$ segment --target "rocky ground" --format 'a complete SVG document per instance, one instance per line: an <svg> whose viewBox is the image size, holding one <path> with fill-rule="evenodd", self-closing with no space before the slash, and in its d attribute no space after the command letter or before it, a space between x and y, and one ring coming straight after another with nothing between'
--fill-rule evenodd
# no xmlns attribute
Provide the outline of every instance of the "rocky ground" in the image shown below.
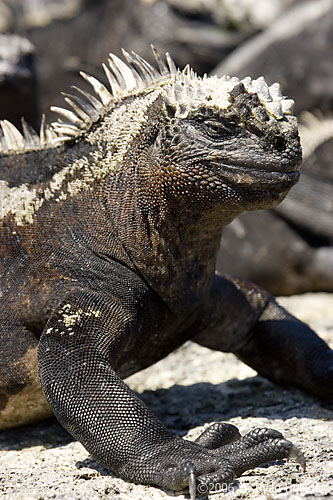
<svg viewBox="0 0 333 500"><path fill-rule="evenodd" d="M152 367L128 379L129 384L164 422L169 428L180 435L193 439L212 421L223 420L238 425L242 434L257 426L273 427L295 442L303 450L307 460L307 470L304 474L293 461L261 467L247 473L230 485L228 492L219 492L209 497L215 500L253 499L268 500L333 499L333 410L298 390L278 387L262 378L257 376L255 372L238 361L233 355L219 353L188 343L176 352ZM0 497L9 500L80 500L108 500L175 499L175 495L158 488L134 485L124 482L100 466L85 450L82 445L72 439L54 419L38 425L2 432L0 436ZM333 294L307 294L306 295L280 299L282 303L297 316L313 325L320 335L333 345ZM178 495L177 500L186 499L188 495Z"/></svg>

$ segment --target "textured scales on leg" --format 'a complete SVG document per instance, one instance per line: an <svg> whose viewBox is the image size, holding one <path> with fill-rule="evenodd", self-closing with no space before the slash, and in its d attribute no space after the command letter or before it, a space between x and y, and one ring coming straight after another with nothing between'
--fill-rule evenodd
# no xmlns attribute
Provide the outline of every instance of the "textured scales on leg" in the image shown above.
<svg viewBox="0 0 333 500"><path fill-rule="evenodd" d="M126 63L111 54L105 70L109 88L90 75L81 74L94 93L77 88L64 99L71 109L53 108L62 118L48 126L43 120L39 136L23 121L23 134L5 120L1 122L0 132L0 292L0 427L30 423L53 411L61 423L97 460L126 480L178 490L189 487L193 498L200 485L228 483L240 472L265 461L292 455L302 461L299 450L273 431L257 431L241 438L231 426L217 424L193 443L173 436L121 379L156 362L190 339L219 350L235 352L243 360L277 382L291 382L327 399L333 386L333 352L305 325L288 315L267 292L241 279L215 274L215 262L223 227L241 212L272 206L281 201L298 179L301 153L296 121L292 114L293 101L283 97L277 83L268 87L263 78L199 77L188 67L179 71L168 54L165 62L155 51L156 69L134 53L123 52Z"/></svg>

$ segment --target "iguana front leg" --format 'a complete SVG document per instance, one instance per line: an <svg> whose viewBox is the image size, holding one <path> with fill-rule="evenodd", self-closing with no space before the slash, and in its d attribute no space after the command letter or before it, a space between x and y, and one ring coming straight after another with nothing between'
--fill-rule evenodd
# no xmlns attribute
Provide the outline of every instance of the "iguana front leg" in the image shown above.
<svg viewBox="0 0 333 500"><path fill-rule="evenodd" d="M294 317L278 304L272 296L255 285L232 277L216 275L215 286L212 301L210 305L211 323L205 330L193 339L204 346L218 350L232 352L247 364L264 376L278 383L298 386L328 401L333 400L333 352L321 338L308 326Z"/></svg>
<svg viewBox="0 0 333 500"><path fill-rule="evenodd" d="M149 317L141 310L139 316L134 314L132 300L122 300L111 294L107 300L104 295L87 291L79 291L66 296L48 322L40 340L38 357L40 378L44 392L58 419L71 434L81 442L96 459L126 480L146 484L152 484L178 491L190 485L193 499L196 486L199 493L213 488L217 484L229 484L237 474L262 463L295 455L293 445L276 432L263 429L247 435L233 443L220 447L223 442L220 431L209 433L196 443L189 442L171 434L132 392L116 374L115 368L122 353L130 350L132 342L136 342L139 335L146 331L150 322L142 319Z"/></svg>

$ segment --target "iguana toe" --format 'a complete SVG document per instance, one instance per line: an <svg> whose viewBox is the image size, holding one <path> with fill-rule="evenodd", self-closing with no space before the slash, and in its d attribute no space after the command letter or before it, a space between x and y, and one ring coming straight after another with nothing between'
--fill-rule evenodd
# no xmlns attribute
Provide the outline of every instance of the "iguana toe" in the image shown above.
<svg viewBox="0 0 333 500"><path fill-rule="evenodd" d="M216 422L209 426L194 442L207 449L215 449L227 444L235 441L241 438L240 432L237 427L231 424L226 423L222 422Z"/></svg>

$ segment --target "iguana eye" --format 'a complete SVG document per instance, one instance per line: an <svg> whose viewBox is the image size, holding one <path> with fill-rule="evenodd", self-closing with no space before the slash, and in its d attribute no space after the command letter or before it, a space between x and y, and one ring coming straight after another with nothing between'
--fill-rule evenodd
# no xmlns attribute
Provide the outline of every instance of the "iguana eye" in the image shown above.
<svg viewBox="0 0 333 500"><path fill-rule="evenodd" d="M212 137L219 138L224 137L228 135L230 135L231 131L229 127L225 124L220 121L216 120L206 120L203 122L206 128L207 133Z"/></svg>

